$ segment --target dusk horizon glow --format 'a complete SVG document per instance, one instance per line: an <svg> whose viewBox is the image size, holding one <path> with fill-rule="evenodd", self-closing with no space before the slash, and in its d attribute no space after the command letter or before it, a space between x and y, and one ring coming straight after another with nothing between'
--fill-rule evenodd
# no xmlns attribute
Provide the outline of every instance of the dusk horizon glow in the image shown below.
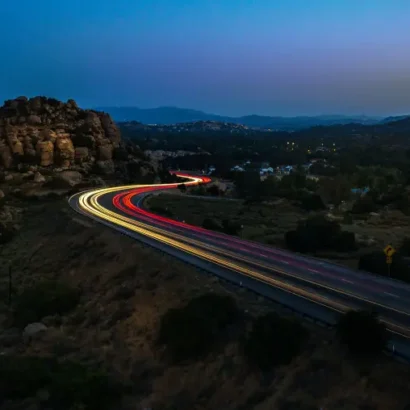
<svg viewBox="0 0 410 410"><path fill-rule="evenodd" d="M408 31L410 4L409 0L344 0L331 2L323 0L257 0L191 0L187 2L180 0L117 0L56 2L52 0L22 0L18 3L8 2L0 16L0 41L3 62L0 66L0 101L23 95L30 97L40 95L66 100L73 97L81 107L89 108L101 106L132 106L143 108L166 106L186 108L235 117L254 114L277 116L329 115L351 115L384 116L410 114L410 37Z"/></svg>

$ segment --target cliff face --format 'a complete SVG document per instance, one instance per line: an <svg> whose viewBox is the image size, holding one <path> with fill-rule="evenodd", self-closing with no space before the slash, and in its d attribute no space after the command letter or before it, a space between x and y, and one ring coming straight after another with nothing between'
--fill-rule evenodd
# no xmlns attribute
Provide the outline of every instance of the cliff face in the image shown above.
<svg viewBox="0 0 410 410"><path fill-rule="evenodd" d="M58 167L67 168L75 164L82 165L92 165L96 163L104 167L104 163L112 160L114 150L120 147L121 137L118 129L109 115L101 112L80 109L73 100L69 100L65 103L52 98L36 97L29 99L25 97L21 97L6 101L0 109L0 167L10 169L21 163L46 167Z"/></svg>

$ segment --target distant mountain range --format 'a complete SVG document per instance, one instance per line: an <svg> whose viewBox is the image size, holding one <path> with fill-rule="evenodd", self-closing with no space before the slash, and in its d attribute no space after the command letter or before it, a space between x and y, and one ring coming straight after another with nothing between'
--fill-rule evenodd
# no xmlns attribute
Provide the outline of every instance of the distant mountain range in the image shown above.
<svg viewBox="0 0 410 410"><path fill-rule="evenodd" d="M222 116L214 114L210 114L196 110L173 107L161 107L149 109L143 109L136 107L96 107L95 109L109 113L115 121L120 122L138 121L144 124L170 125L172 124L193 122L198 121L216 121L220 122L245 125L249 127L276 130L285 130L289 131L307 128L314 126L324 126L340 124L358 123L366 125L377 124L381 122L389 122L407 117L405 116L384 118L380 117L356 116L331 115L286 117L276 116L270 116L250 115L239 117Z"/></svg>

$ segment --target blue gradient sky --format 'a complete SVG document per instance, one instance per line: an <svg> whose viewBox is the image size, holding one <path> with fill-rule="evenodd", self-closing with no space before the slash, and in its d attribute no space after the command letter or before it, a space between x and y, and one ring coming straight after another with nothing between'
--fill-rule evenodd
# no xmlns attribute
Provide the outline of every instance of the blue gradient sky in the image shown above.
<svg viewBox="0 0 410 410"><path fill-rule="evenodd" d="M326 114L330 113L387 115L410 113L410 0L127 0L21 0L4 2L0 15L0 100L21 96L47 95L61 99L74 98L83 106L120 105L133 105L145 108L166 105L194 108L226 115L239 115L253 113L270 115Z"/></svg>

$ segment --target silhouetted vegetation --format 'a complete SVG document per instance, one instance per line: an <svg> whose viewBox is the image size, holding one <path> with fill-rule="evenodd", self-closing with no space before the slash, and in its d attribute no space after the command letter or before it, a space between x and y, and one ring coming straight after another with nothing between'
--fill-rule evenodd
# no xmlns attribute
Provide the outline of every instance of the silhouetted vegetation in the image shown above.
<svg viewBox="0 0 410 410"><path fill-rule="evenodd" d="M294 251L305 253L310 252L314 252L322 250L334 250L344 252L350 251L356 249L355 238L353 233L342 231L340 225L335 221L331 221L321 216L317 216L308 219L304 221L300 222L296 230L287 232L285 235L285 239L287 247Z"/></svg>
<svg viewBox="0 0 410 410"><path fill-rule="evenodd" d="M205 218L203 221L202 226L204 229L218 231L222 231L222 225L218 223L215 219L209 218Z"/></svg>
<svg viewBox="0 0 410 410"><path fill-rule="evenodd" d="M267 370L275 366L287 364L296 356L300 354L308 336L307 330L298 322L284 318L282 318L275 313L268 313L255 319L250 332L245 342L244 349L245 355L251 363L263 370Z"/></svg>
<svg viewBox="0 0 410 410"><path fill-rule="evenodd" d="M118 401L122 393L123 388L105 373L99 370L90 368L76 362L59 362L55 359L38 357L26 357L2 355L0 359L0 407L5 400L23 399L36 396L40 390L47 393L42 399L42 406L64 410L78 409L97 410L109 409Z"/></svg>
<svg viewBox="0 0 410 410"><path fill-rule="evenodd" d="M184 184L180 184L179 183L178 188L182 193L185 193L187 189L186 185Z"/></svg>
<svg viewBox="0 0 410 410"><path fill-rule="evenodd" d="M407 238L404 238L399 248L400 254L401 255L406 257L410 257L410 237L405 237Z"/></svg>
<svg viewBox="0 0 410 410"><path fill-rule="evenodd" d="M351 212L353 214L367 214L372 212L376 212L379 210L379 206L374 202L373 198L369 195L365 195L356 201L353 205Z"/></svg>
<svg viewBox="0 0 410 410"><path fill-rule="evenodd" d="M159 206L151 206L150 209L151 212L165 217L172 218L174 217L174 215L172 211L171 211L167 208Z"/></svg>
<svg viewBox="0 0 410 410"><path fill-rule="evenodd" d="M363 270L372 273L383 276L387 276L390 274L391 277L410 283L410 266L409 262L403 259L401 252L397 253L393 256L389 271L386 261L386 256L381 250L376 252L372 252L362 255L359 260L358 267L359 270Z"/></svg>
<svg viewBox="0 0 410 410"><path fill-rule="evenodd" d="M13 239L15 233L13 229L10 227L0 222L0 245L2 245L9 242Z"/></svg>
<svg viewBox="0 0 410 410"><path fill-rule="evenodd" d="M173 360L196 359L203 355L208 353L214 346L226 327L235 322L239 315L239 311L234 300L230 297L210 293L194 298L183 307L169 310L161 317L160 324L158 341L166 346L168 352Z"/></svg>
<svg viewBox="0 0 410 410"><path fill-rule="evenodd" d="M229 219L225 219L220 222L214 219L210 218L205 218L202 224L203 229L211 230L223 233L230 235L239 235L242 228L242 226L239 222L230 220Z"/></svg>
<svg viewBox="0 0 410 410"><path fill-rule="evenodd" d="M80 295L78 289L74 288L67 284L56 281L43 281L33 286L25 288L21 293L16 296L13 307L14 313L14 317L16 324L23 326L31 322L35 322L40 320L45 316L58 314L62 315L70 311L75 308L79 301Z"/></svg>
<svg viewBox="0 0 410 410"><path fill-rule="evenodd" d="M337 333L341 342L347 346L350 352L356 355L375 355L382 352L385 348L388 341L388 334L386 328L378 319L374 313L365 311L350 311L341 317L337 326Z"/></svg>

